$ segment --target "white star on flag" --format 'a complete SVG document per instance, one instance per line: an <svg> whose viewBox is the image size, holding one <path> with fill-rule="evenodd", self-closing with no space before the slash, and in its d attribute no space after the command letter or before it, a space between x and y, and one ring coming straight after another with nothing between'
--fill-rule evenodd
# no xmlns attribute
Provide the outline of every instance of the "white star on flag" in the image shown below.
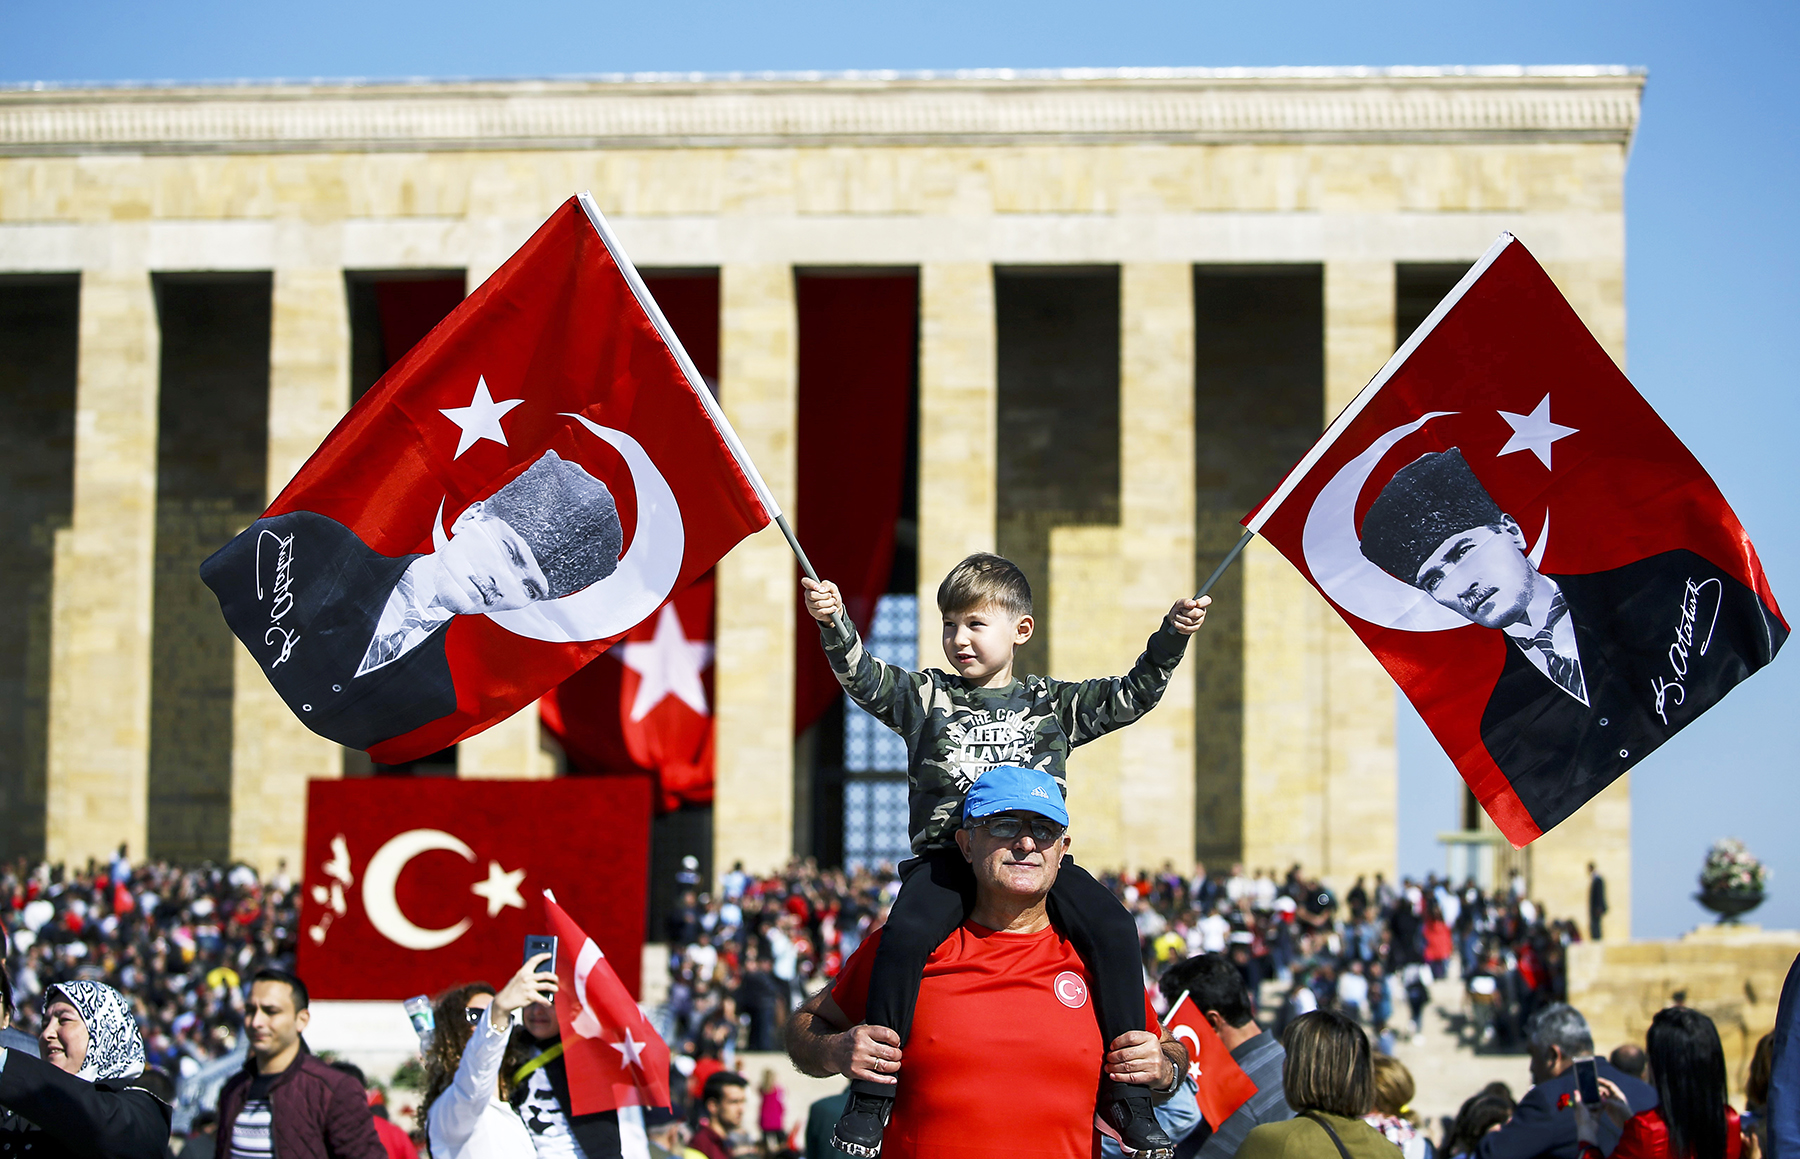
<svg viewBox="0 0 1800 1159"><path fill-rule="evenodd" d="M1499 410L1500 416L1513 428L1513 434L1496 457L1527 449L1536 455L1547 469L1551 468L1551 448L1555 441L1577 433L1578 429L1557 424L1551 421L1549 413L1549 397L1547 394L1528 416Z"/></svg>
<svg viewBox="0 0 1800 1159"><path fill-rule="evenodd" d="M498 862L490 860L487 880L471 885L471 892L487 899L488 917L493 918L505 907L526 908L519 887L525 876L525 869L504 872Z"/></svg>
<svg viewBox="0 0 1800 1159"><path fill-rule="evenodd" d="M634 722L642 719L670 694L676 696L701 715L708 714L709 708L701 677L703 670L712 662L714 647L711 643L690 641L686 636L674 606L665 603L658 618L652 641L620 644L615 650L621 662L639 675L640 681L629 717Z"/></svg>
<svg viewBox="0 0 1800 1159"><path fill-rule="evenodd" d="M626 1028L624 1042L608 1044L614 1049L620 1051L622 1058L622 1062L631 1066L641 1068L640 1056L642 1044L636 1043L632 1036L629 1028Z"/></svg>
<svg viewBox="0 0 1800 1159"><path fill-rule="evenodd" d="M494 441L503 446L508 445L500 420L514 408L523 403L524 399L493 400L484 376L478 376L478 383L471 402L468 407L441 409L441 413L460 428L461 434L453 459L458 458L483 438Z"/></svg>

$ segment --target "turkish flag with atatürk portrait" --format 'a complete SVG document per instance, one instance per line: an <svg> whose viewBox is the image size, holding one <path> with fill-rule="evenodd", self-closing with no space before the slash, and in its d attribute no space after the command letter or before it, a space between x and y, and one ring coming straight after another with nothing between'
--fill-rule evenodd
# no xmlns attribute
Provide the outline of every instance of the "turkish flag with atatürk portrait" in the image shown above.
<svg viewBox="0 0 1800 1159"><path fill-rule="evenodd" d="M1244 525L1268 538L1328 599L1406 693L1503 835L1521 847L1559 823L1773 658L1789 634L1749 537L1711 478L1618 369L1522 244L1503 234Z"/></svg>
<svg viewBox="0 0 1800 1159"><path fill-rule="evenodd" d="M648 776L489 781L387 777L311 781L309 788L296 969L316 998L393 1001L481 978L499 986L519 968L526 935L552 933L536 899L550 888L616 966L623 986L637 993L645 919L651 786Z"/></svg>
<svg viewBox="0 0 1800 1159"><path fill-rule="evenodd" d="M780 512L640 278L585 195L566 202L517 253L366 393L261 517L201 567L229 624L297 717L316 732L391 765L439 751L514 713L572 674L707 570L736 543Z"/></svg>

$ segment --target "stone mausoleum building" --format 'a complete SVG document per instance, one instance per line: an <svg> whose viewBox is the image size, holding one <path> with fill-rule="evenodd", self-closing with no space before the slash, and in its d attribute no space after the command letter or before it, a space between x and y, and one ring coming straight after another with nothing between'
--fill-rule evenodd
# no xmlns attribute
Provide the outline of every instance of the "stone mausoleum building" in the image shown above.
<svg viewBox="0 0 1800 1159"><path fill-rule="evenodd" d="M194 569L264 506L398 351L385 301L454 300L489 274L572 192L589 189L647 275L696 279L716 322L689 345L710 346L724 409L805 539L808 513L794 493L804 434L807 346L798 305L833 277L900 277L912 333L904 487L883 630L890 649L939 656L933 592L948 566L978 548L1012 555L1034 581L1041 627L1026 665L1062 677L1124 671L1159 618L1236 539L1237 524L1502 229L1526 241L1615 360L1625 352L1623 179L1644 76L1619 68L1427 70L1163 70L625 78L588 81L16 89L0 92L0 575L0 855L85 860L127 842L134 853L298 865L306 779L371 773L367 760L313 736L291 717L226 630ZM1137 725L1077 753L1069 777L1084 863L1306 865L1342 888L1356 875L1396 871L1395 689L1372 658L1279 554L1257 542L1215 592L1218 604L1160 709ZM716 801L711 813L658 824L691 840L710 826L714 865L768 868L797 853L866 858L893 847L895 775L840 707L795 741L796 565L773 528L742 544L717 570ZM1477 809L1465 809L1460 857L1489 874L1520 864L1553 913L1582 914L1590 857L1613 885L1611 928L1628 935L1629 788L1625 778L1523 855L1497 847ZM552 776L534 713L525 712L456 750L456 775Z"/></svg>

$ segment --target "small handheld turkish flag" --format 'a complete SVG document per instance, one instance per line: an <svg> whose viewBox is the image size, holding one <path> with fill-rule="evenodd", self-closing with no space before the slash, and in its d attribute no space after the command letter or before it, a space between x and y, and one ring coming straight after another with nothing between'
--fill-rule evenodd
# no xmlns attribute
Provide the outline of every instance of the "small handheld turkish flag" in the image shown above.
<svg viewBox="0 0 1800 1159"><path fill-rule="evenodd" d="M1788 634L1753 545L1713 481L1608 357L1523 245L1503 234L1265 502L1245 518L1318 587L1406 693L1500 831L1521 847L1566 818L1775 656Z"/></svg>
<svg viewBox="0 0 1800 1159"><path fill-rule="evenodd" d="M1206 1121L1216 1132L1225 1120L1258 1091L1256 1085L1239 1066L1190 996L1184 992L1171 1007L1164 1022L1173 1036L1187 1046L1190 1058L1189 1075L1197 1084L1197 1102Z"/></svg>
<svg viewBox="0 0 1800 1159"><path fill-rule="evenodd" d="M314 731L389 764L418 758L481 731L552 689L707 570L737 542L781 514L703 382L592 202L584 195L566 202L511 259L409 353L357 404L263 515L201 567L230 625L291 709Z"/></svg>
<svg viewBox="0 0 1800 1159"><path fill-rule="evenodd" d="M559 939L556 967L560 985L555 1003L574 1114L585 1115L631 1106L669 1107L670 1051L623 986L605 956L545 890L545 910L551 932Z"/></svg>

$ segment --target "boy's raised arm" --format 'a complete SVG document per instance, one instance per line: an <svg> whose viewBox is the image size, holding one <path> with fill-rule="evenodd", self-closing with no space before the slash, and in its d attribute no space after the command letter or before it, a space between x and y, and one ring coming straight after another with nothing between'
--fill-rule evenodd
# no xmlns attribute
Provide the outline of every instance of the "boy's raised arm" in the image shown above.
<svg viewBox="0 0 1800 1159"><path fill-rule="evenodd" d="M1178 600L1129 672L1122 677L1106 677L1059 684L1056 691L1059 714L1072 746L1078 746L1139 719L1158 704L1186 648L1188 638L1202 626L1211 597Z"/></svg>
<svg viewBox="0 0 1800 1159"><path fill-rule="evenodd" d="M886 726L908 737L923 724L924 702L919 690L931 683L928 676L886 663L868 652L845 609L837 586L829 581L802 579L808 611L820 624L821 641L835 676L855 703Z"/></svg>

